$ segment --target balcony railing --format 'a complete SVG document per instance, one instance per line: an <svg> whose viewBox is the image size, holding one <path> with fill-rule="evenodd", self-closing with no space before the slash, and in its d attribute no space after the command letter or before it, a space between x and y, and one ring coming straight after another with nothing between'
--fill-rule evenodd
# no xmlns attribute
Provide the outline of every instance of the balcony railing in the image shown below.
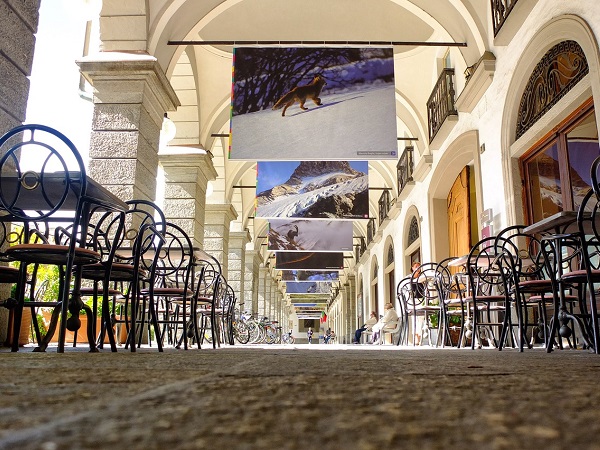
<svg viewBox="0 0 600 450"><path fill-rule="evenodd" d="M491 0L493 29L494 31L494 36L496 36L512 10L518 0Z"/></svg>
<svg viewBox="0 0 600 450"><path fill-rule="evenodd" d="M364 237L360 236L360 243L355 245L355 258L357 262L358 262L366 250L367 245L366 244Z"/></svg>
<svg viewBox="0 0 600 450"><path fill-rule="evenodd" d="M455 104L455 92L453 83L454 69L446 68L442 72L429 98L427 103L429 130L429 142L431 143L444 122L450 115L458 115Z"/></svg>
<svg viewBox="0 0 600 450"><path fill-rule="evenodd" d="M391 196L388 190L384 190L378 201L379 213L379 224L380 226L387 217L391 207Z"/></svg>
<svg viewBox="0 0 600 450"><path fill-rule="evenodd" d="M371 243L374 239L376 231L376 223L374 218L370 218L368 222L367 227L367 245Z"/></svg>
<svg viewBox="0 0 600 450"><path fill-rule="evenodd" d="M400 157L397 167L398 195L402 192L405 187L409 182L413 181L412 177L414 169L414 161L413 157L414 153L414 149L411 145L410 147L406 147Z"/></svg>

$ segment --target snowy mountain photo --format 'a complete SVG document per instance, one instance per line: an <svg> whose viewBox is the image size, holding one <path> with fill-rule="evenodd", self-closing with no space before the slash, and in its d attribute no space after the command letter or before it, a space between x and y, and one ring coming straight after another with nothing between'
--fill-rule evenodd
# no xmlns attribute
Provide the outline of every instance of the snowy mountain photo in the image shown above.
<svg viewBox="0 0 600 450"><path fill-rule="evenodd" d="M328 251L351 251L353 242L352 238L353 226L352 221L310 220L294 219L296 220L274 219L269 221L268 250Z"/></svg>
<svg viewBox="0 0 600 450"><path fill-rule="evenodd" d="M283 217L345 219L368 218L368 163L363 162L303 161L298 163L274 162L258 162L257 199L256 217L271 218ZM287 180L280 182L288 176L290 170L294 170Z"/></svg>

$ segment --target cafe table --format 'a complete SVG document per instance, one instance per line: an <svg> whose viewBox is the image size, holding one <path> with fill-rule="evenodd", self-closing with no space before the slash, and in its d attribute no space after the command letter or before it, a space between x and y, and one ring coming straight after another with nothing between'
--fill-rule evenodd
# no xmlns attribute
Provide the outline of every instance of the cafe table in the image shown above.
<svg viewBox="0 0 600 450"><path fill-rule="evenodd" d="M559 336L568 338L572 335L572 331L567 323L571 320L578 324L583 339L586 345L592 348L594 347L589 336L590 331L582 319L578 316L570 312L567 307L565 293L565 288L562 278L564 272L563 263L564 244L566 240L574 238L574 233L578 233L579 229L577 221L578 211L565 210L554 214L530 225L523 229L524 233L540 236L542 240L547 240L552 242L557 269L557 282L559 290L559 305L555 305L551 326L552 328L550 336L554 336L557 332ZM553 345L553 339L548 339L547 348L547 352L551 352ZM587 218L592 216L587 212ZM591 221L584 221L588 223Z"/></svg>
<svg viewBox="0 0 600 450"><path fill-rule="evenodd" d="M122 213L128 209L128 204L120 199L101 184L85 174L85 183L81 183L82 176L81 172L67 172L70 179L68 183L66 172L54 172L39 174L32 172L25 172L19 177L15 174L2 174L0 178L0 222L25 223L44 220L51 224L72 223L78 206L82 207L80 220L82 236L86 236L91 215L95 212L104 211L114 211ZM65 323L61 323L59 331L59 339L58 352L64 352L64 345ZM81 281L79 273L75 273L75 283L73 299L79 290ZM52 328L52 333L40 344L41 350L45 349L54 332ZM69 304L63 301L63 317L65 317ZM95 351L95 339L90 339L90 351ZM58 300L65 300L69 298L70 291L63 292L64 298ZM65 184L69 185L69 189L65 190ZM85 184L85 192L80 191Z"/></svg>

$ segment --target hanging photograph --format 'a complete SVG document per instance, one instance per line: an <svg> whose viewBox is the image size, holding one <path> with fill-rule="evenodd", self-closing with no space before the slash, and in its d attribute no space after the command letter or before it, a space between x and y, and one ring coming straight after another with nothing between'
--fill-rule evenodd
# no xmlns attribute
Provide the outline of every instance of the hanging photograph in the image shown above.
<svg viewBox="0 0 600 450"><path fill-rule="evenodd" d="M258 161L257 166L257 188L255 217L268 218L282 218L363 219L368 218L369 205L368 188L368 161L362 161Z"/></svg>
<svg viewBox="0 0 600 450"><path fill-rule="evenodd" d="M339 280L339 271L322 271L300 270L281 270L282 281L308 282L317 281L328 281L330 282Z"/></svg>
<svg viewBox="0 0 600 450"><path fill-rule="evenodd" d="M343 252L275 252L275 269L295 269L316 270L343 269Z"/></svg>
<svg viewBox="0 0 600 450"><path fill-rule="evenodd" d="M351 251L353 242L353 223L349 221L291 219L273 219L269 221L268 244L268 250L311 251Z"/></svg>
<svg viewBox="0 0 600 450"><path fill-rule="evenodd" d="M291 294L330 294L332 289L332 284L328 282L286 282L286 293Z"/></svg>
<svg viewBox="0 0 600 450"><path fill-rule="evenodd" d="M296 160L300 158L338 160L396 159L398 150L397 137L393 48L234 48L229 158L247 160Z"/></svg>

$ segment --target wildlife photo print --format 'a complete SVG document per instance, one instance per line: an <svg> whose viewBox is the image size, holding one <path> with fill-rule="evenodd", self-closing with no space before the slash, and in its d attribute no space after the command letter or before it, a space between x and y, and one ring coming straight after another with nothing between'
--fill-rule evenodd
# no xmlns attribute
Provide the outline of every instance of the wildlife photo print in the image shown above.
<svg viewBox="0 0 600 450"><path fill-rule="evenodd" d="M257 188L255 217L268 218L357 219L368 218L369 209L368 186L368 161L258 161L257 166Z"/></svg>
<svg viewBox="0 0 600 450"><path fill-rule="evenodd" d="M311 219L307 220L299 219L273 219L269 221L268 244L268 250L313 251L351 251L353 242L353 225L352 221L329 220Z"/></svg>
<svg viewBox="0 0 600 450"><path fill-rule="evenodd" d="M233 86L232 90L229 158L243 160L316 160L320 159L345 160L397 159L397 137L393 50L389 48L246 48L234 48Z"/></svg>

